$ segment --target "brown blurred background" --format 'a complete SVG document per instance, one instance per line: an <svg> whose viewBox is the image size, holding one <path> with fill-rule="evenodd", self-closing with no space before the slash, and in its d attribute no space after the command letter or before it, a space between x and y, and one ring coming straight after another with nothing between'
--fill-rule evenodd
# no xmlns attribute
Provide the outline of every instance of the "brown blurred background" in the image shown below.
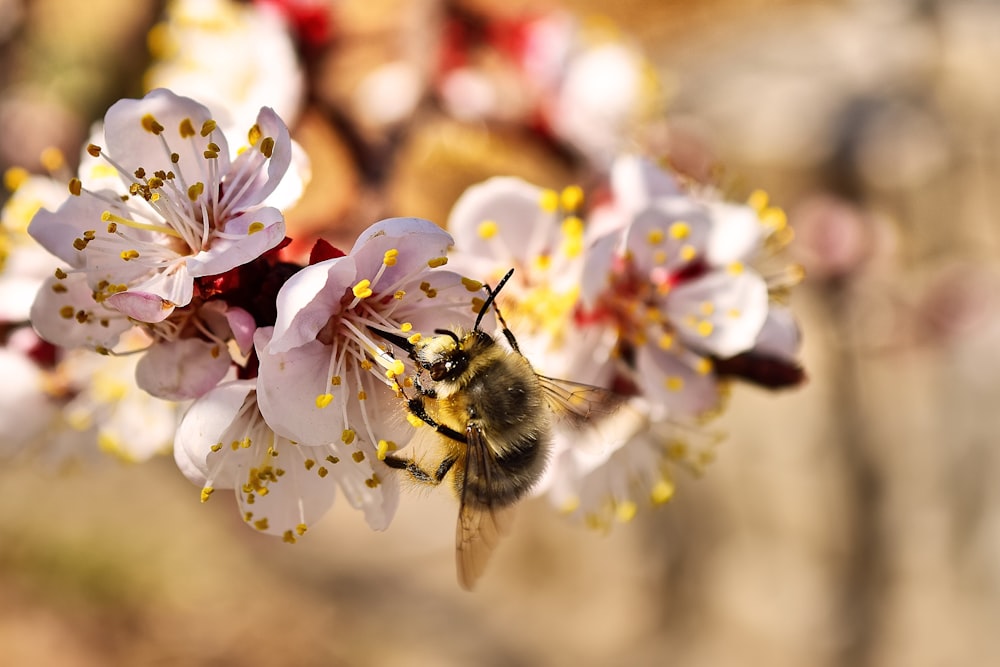
<svg viewBox="0 0 1000 667"><path fill-rule="evenodd" d="M132 468L110 461L64 473L18 465L0 469L0 665L598 665L939 666L1000 664L1000 411L1000 329L997 208L1000 177L1000 3L983 0L658 0L579 1L565 4L581 14L606 16L638 40L665 82L669 120L661 141L680 168L705 171L735 195L763 186L788 213L798 238L791 251L809 275L792 297L804 331L808 386L779 396L739 385L718 425L730 434L704 478L681 478L675 501L601 536L565 522L541 500L528 503L474 595L457 589L452 553L455 506L445 493L410 494L387 533L371 533L358 515L340 506L294 548L246 530L225 494L205 505L168 458ZM89 124L118 96L138 96L148 57L144 36L163 8L156 2L1 0L0 165L38 168L38 155L50 145L76 156ZM307 230L335 218L345 239L358 227L388 213L442 218L463 186L497 172L519 173L543 183L564 184L561 161L481 126L460 127L442 118L425 119L391 152L393 162L363 169L351 163L348 139L313 105L294 130L310 148L320 183L291 216ZM354 69L386 52L406 53L415 32L401 6L433 11L432 1L346 0L337 3L343 48L311 70L320 104L336 104ZM530 3L477 0L467 4L512 14ZM489 163L467 153L477 140L493 147Z"/></svg>

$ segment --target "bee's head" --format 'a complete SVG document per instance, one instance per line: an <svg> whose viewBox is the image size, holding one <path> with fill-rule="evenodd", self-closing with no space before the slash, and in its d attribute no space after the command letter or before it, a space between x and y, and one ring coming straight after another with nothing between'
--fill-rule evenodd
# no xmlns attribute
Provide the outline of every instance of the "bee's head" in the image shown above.
<svg viewBox="0 0 1000 667"><path fill-rule="evenodd" d="M432 380L440 382L458 379L467 370L471 358L483 349L494 343L493 338L481 331L475 330L465 333L448 329L435 329L435 336L415 345L413 358L422 369L426 370Z"/></svg>

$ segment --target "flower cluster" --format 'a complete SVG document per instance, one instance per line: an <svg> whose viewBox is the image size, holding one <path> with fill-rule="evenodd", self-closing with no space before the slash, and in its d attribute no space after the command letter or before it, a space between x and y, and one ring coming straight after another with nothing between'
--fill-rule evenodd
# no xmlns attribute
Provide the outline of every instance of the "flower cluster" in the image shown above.
<svg viewBox="0 0 1000 667"><path fill-rule="evenodd" d="M19 380L0 389L0 424L8 434L5 452L106 450L135 462L167 450L206 502L219 490L233 490L242 519L253 529L294 543L342 496L376 530L388 526L400 500L401 459L387 455L408 446L422 418L406 397L435 395L419 383L434 373L391 348L456 329L489 328L484 287L515 271L496 301L526 357L540 374L603 389L592 428L582 431L556 420L546 472L536 490L568 514L598 528L633 517L642 503L670 500L677 466L699 471L711 460L716 439L704 423L722 410L730 380L743 379L772 389L799 384L798 330L782 296L796 276L775 253L791 238L784 214L757 191L746 204L730 203L643 158L620 155L624 146L638 142L662 100L649 64L627 40L558 12L508 21L456 6L444 8L434 62L397 61L357 80L353 110L337 108L331 90L305 92L312 71L298 61L352 41L329 39L330 15L315 2L175 2L149 36L155 63L146 78L150 93L112 105L80 156L78 172L56 180L10 171L0 247L0 367ZM455 202L445 227L417 217L387 217L359 233L338 205L323 228L339 239L358 238L346 252L325 241L299 237L290 213L310 178L310 168L285 121L298 117L304 99L311 100L312 137L335 135L348 145L357 188L387 215L395 215L389 182L396 150L431 105L438 115L507 129L516 124L553 159L586 184L556 191L503 175L471 187ZM334 164L328 144L318 152L317 165Z"/></svg>
<svg viewBox="0 0 1000 667"><path fill-rule="evenodd" d="M713 192L685 187L678 179L646 160L630 156L617 159L610 173L610 199L583 213L583 190L573 185L559 193L510 178L497 178L470 189L458 200L448 224L459 248L453 262L460 267L481 266L494 275L513 265L518 278L499 299L531 360L543 374L601 386L628 397L628 406L598 428L594 443L570 430L558 433L555 457L545 486L560 507L596 525L605 525L610 517L630 518L641 495L660 503L672 495L671 463L683 463L699 470L711 457L712 438L697 426L721 410L728 378L738 377L772 387L796 385L803 377L796 361L799 335L788 309L779 302L780 287L788 285L794 271L786 268L768 275L767 261L789 237L784 215L757 192L745 206L723 202Z"/></svg>

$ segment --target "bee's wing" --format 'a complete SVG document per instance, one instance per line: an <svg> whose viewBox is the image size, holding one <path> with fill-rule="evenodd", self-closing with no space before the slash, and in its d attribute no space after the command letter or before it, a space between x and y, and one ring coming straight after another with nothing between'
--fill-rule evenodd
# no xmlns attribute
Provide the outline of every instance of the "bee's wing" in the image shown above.
<svg viewBox="0 0 1000 667"><path fill-rule="evenodd" d="M471 590L484 570L493 550L502 536L507 533L513 515L511 506L499 506L493 503L484 502L471 491L470 479L488 489L495 487L493 479L497 474L496 463L480 429L470 425L466 432L468 442L465 471L460 496L460 505L456 533L456 563L459 583L465 590Z"/></svg>
<svg viewBox="0 0 1000 667"><path fill-rule="evenodd" d="M600 387L539 375L537 377L548 405L558 419L563 419L573 426L581 427L590 422L597 421L614 413L625 401L625 397L613 391Z"/></svg>

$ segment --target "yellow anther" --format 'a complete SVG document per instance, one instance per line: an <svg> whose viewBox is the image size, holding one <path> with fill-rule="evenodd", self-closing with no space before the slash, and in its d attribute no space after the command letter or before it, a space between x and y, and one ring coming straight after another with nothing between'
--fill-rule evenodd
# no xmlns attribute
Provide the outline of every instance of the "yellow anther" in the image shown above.
<svg viewBox="0 0 1000 667"><path fill-rule="evenodd" d="M638 508L636 503L630 500L626 500L619 503L617 503L615 511L616 517L620 522L625 523L631 521L636 516Z"/></svg>
<svg viewBox="0 0 1000 667"><path fill-rule="evenodd" d="M337 464L341 460L337 457L332 455L326 455L325 460L332 464Z"/></svg>
<svg viewBox="0 0 1000 667"><path fill-rule="evenodd" d="M367 398L367 394L364 390L360 390L357 395L358 400L361 401L365 401Z"/></svg>
<svg viewBox="0 0 1000 667"><path fill-rule="evenodd" d="M745 269L744 264L739 261L734 261L727 266L727 271L732 275L739 275L743 273Z"/></svg>
<svg viewBox="0 0 1000 667"><path fill-rule="evenodd" d="M714 327L713 322L706 320L702 320L697 323L696 328L697 333L701 336L706 337L712 334Z"/></svg>
<svg viewBox="0 0 1000 667"><path fill-rule="evenodd" d="M390 249L385 251L383 259L383 264L387 266L394 266L397 261L399 252L398 249Z"/></svg>
<svg viewBox="0 0 1000 667"><path fill-rule="evenodd" d="M727 311L728 316L733 319L739 319L742 315L742 311L736 308L732 308Z"/></svg>
<svg viewBox="0 0 1000 667"><path fill-rule="evenodd" d="M570 514L576 511L580 506L580 498L574 495L567 498L560 506L558 510L561 513L566 514Z"/></svg>
<svg viewBox="0 0 1000 667"><path fill-rule="evenodd" d="M550 268L552 263L550 255L546 254L540 254L534 257L534 264L536 268L540 271L544 271Z"/></svg>
<svg viewBox="0 0 1000 667"><path fill-rule="evenodd" d="M326 408L333 400L334 396L330 393L321 394L316 396L315 403L316 407L320 409Z"/></svg>
<svg viewBox="0 0 1000 667"><path fill-rule="evenodd" d="M142 117L141 122L143 129L155 135L158 135L164 131L164 127L156 121L155 117L151 114L147 114Z"/></svg>
<svg viewBox="0 0 1000 667"><path fill-rule="evenodd" d="M73 178L70 179L68 186L70 193L75 196L80 196L82 192L82 183L79 178Z"/></svg>
<svg viewBox="0 0 1000 667"><path fill-rule="evenodd" d="M391 367L386 371L386 376L388 379L392 379L405 373L405 367L402 361L397 359L393 363Z"/></svg>
<svg viewBox="0 0 1000 667"><path fill-rule="evenodd" d="M484 285L480 282L466 277L462 277L461 281L464 287L470 292L475 292L480 290Z"/></svg>
<svg viewBox="0 0 1000 667"><path fill-rule="evenodd" d="M683 378L676 376L668 376L665 380L665 387L670 391L674 392L678 392L682 390L684 386L684 382Z"/></svg>
<svg viewBox="0 0 1000 667"><path fill-rule="evenodd" d="M556 191L549 189L543 189L539 197L539 205L542 210L549 213L552 213L558 210L560 203L560 196Z"/></svg>
<svg viewBox="0 0 1000 667"><path fill-rule="evenodd" d="M204 193L205 186L204 183L199 181L195 183L189 187L187 193L189 200L193 202L200 196Z"/></svg>
<svg viewBox="0 0 1000 667"><path fill-rule="evenodd" d="M402 300L405 296L406 292L402 290L398 290L394 293L393 298L396 300Z"/></svg>
<svg viewBox="0 0 1000 667"><path fill-rule="evenodd" d="M326 467L322 466L317 469L317 474L320 478L324 478L328 475L329 471Z"/></svg>
<svg viewBox="0 0 1000 667"><path fill-rule="evenodd" d="M40 162L45 169L51 173L60 170L65 164L65 158L62 152L57 147L48 147L43 149L40 155Z"/></svg>
<svg viewBox="0 0 1000 667"><path fill-rule="evenodd" d="M253 524L256 529L260 531L264 531L268 529L269 525L268 519L266 517L253 522Z"/></svg>
<svg viewBox="0 0 1000 667"><path fill-rule="evenodd" d="M478 225L477 232L480 237L484 239L488 239L494 237L498 232L498 224L492 220L485 220Z"/></svg>
<svg viewBox="0 0 1000 667"><path fill-rule="evenodd" d="M139 252L134 249L127 250L121 251L120 256L123 261L128 261L139 258Z"/></svg>
<svg viewBox="0 0 1000 667"><path fill-rule="evenodd" d="M650 499L655 504L663 504L669 501L673 497L675 490L674 484L670 480L663 479L656 483L653 487L650 493Z"/></svg>
<svg viewBox="0 0 1000 667"><path fill-rule="evenodd" d="M298 524L300 525L295 526L295 532L301 535L305 535L307 530L310 528L303 523Z"/></svg>
<svg viewBox="0 0 1000 667"><path fill-rule="evenodd" d="M206 137L214 132L216 127L218 127L218 123L211 119L210 119L201 124L201 136Z"/></svg>
<svg viewBox="0 0 1000 667"><path fill-rule="evenodd" d="M16 190L30 178L30 172L22 167L15 166L7 169L4 173L4 184L7 189L12 192ZM72 184L70 189L72 193ZM72 179L77 181L80 179Z"/></svg>
<svg viewBox="0 0 1000 667"><path fill-rule="evenodd" d="M561 230L562 234L570 238L576 239L582 237L584 232L584 224L580 217L574 216L568 216L561 222Z"/></svg>
<svg viewBox="0 0 1000 667"><path fill-rule="evenodd" d="M94 144L88 144L87 149L88 154L95 158L100 156L102 151L101 147Z"/></svg>
<svg viewBox="0 0 1000 667"><path fill-rule="evenodd" d="M365 456L364 451L358 450L352 453L352 458L355 462L359 463L365 460Z"/></svg>
<svg viewBox="0 0 1000 667"><path fill-rule="evenodd" d="M367 279L363 279L356 284L352 289L354 296L360 299L369 298L373 293L370 288L371 282Z"/></svg>
<svg viewBox="0 0 1000 667"><path fill-rule="evenodd" d="M257 221L253 221L248 227L247 235L252 235L259 232L264 230L265 226L263 222Z"/></svg>
<svg viewBox="0 0 1000 667"><path fill-rule="evenodd" d="M200 497L200 501L203 503L207 502L213 493L214 492L214 488L207 486L201 490Z"/></svg>
<svg viewBox="0 0 1000 667"><path fill-rule="evenodd" d="M188 138L193 137L196 133L192 120L189 118L184 118L179 125L179 133L182 138Z"/></svg>
<svg viewBox="0 0 1000 667"><path fill-rule="evenodd" d="M563 209L567 211L575 211L582 205L584 198L584 193L582 188L578 185L574 184L567 187L562 190L560 199Z"/></svg>
<svg viewBox="0 0 1000 667"><path fill-rule="evenodd" d="M767 227L775 231L781 231L787 227L787 216L782 208L774 207L767 207L759 213L760 221Z"/></svg>
<svg viewBox="0 0 1000 667"><path fill-rule="evenodd" d="M657 342L659 348L665 350L669 349L673 346L674 342L674 336L668 333L663 333L659 338Z"/></svg>
<svg viewBox="0 0 1000 667"><path fill-rule="evenodd" d="M748 205L760 214L767 206L769 202L769 196L767 192L760 189L756 189L749 195L747 202Z"/></svg>
<svg viewBox="0 0 1000 667"><path fill-rule="evenodd" d="M355 439L356 434L354 430L350 429L344 429L341 436L341 439L344 444L350 445Z"/></svg>
<svg viewBox="0 0 1000 667"><path fill-rule="evenodd" d="M378 441L377 446L377 457L379 461L384 461L387 454L389 450L389 442L383 439Z"/></svg>
<svg viewBox="0 0 1000 667"><path fill-rule="evenodd" d="M296 543L296 537L291 530L286 530L283 534L282 538L283 542L287 543L292 544Z"/></svg>
<svg viewBox="0 0 1000 667"><path fill-rule="evenodd" d="M361 360L359 364L361 369L365 371L371 371L374 366L370 360L366 358L366 359Z"/></svg>
<svg viewBox="0 0 1000 667"><path fill-rule="evenodd" d="M410 425L416 428L422 427L425 423L422 419L411 413L407 413L406 418Z"/></svg>
<svg viewBox="0 0 1000 667"><path fill-rule="evenodd" d="M705 301L700 304L699 309L702 314L706 316L712 315L715 311L715 304L709 301Z"/></svg>
<svg viewBox="0 0 1000 667"><path fill-rule="evenodd" d="M334 375L336 376L332 376L330 382L332 386L340 386L342 382L342 378L338 375Z"/></svg>
<svg viewBox="0 0 1000 667"><path fill-rule="evenodd" d="M681 247L680 252L680 256L683 261L688 262L692 261L697 255L697 251L693 245L686 244Z"/></svg>
<svg viewBox="0 0 1000 667"><path fill-rule="evenodd" d="M251 146L255 145L263 138L263 134L258 124L254 124L248 131L248 141Z"/></svg>
<svg viewBox="0 0 1000 667"><path fill-rule="evenodd" d="M422 336L421 333L417 332L407 338L408 342L412 344L414 344L421 340Z"/></svg>
<svg viewBox="0 0 1000 667"><path fill-rule="evenodd" d="M433 258L426 263L431 268L437 268L444 265L448 263L448 257L439 257Z"/></svg>
<svg viewBox="0 0 1000 667"><path fill-rule="evenodd" d="M674 239L679 240L687 238L691 234L691 229L689 223L678 221L671 224L669 231L670 236Z"/></svg>
<svg viewBox="0 0 1000 667"><path fill-rule="evenodd" d="M412 330L413 326L411 322L405 322L401 324L399 328L402 333L406 333Z"/></svg>
<svg viewBox="0 0 1000 667"><path fill-rule="evenodd" d="M701 375L706 375L713 371L713 364L710 358L704 357L699 358L694 367L697 373Z"/></svg>
<svg viewBox="0 0 1000 667"><path fill-rule="evenodd" d="M665 237L664 231L658 228L650 230L647 235L647 240L650 245L658 245L664 241Z"/></svg>

